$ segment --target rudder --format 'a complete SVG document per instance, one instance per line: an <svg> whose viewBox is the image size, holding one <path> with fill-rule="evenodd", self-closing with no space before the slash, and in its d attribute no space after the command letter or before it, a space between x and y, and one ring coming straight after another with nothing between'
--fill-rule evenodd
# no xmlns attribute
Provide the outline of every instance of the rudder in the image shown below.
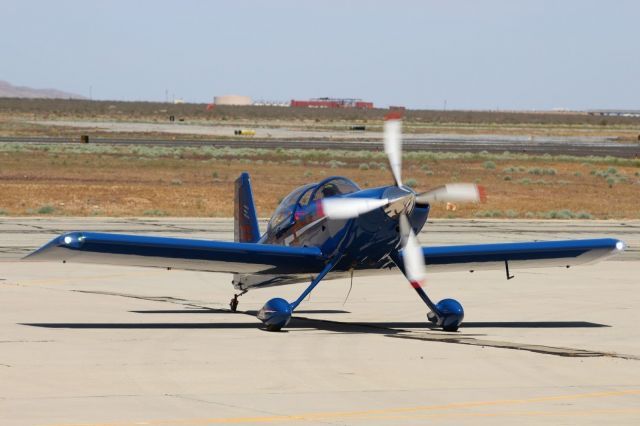
<svg viewBox="0 0 640 426"><path fill-rule="evenodd" d="M234 241L239 242L246 242L255 243L260 239L260 235L249 174L244 172L235 181L234 231Z"/></svg>

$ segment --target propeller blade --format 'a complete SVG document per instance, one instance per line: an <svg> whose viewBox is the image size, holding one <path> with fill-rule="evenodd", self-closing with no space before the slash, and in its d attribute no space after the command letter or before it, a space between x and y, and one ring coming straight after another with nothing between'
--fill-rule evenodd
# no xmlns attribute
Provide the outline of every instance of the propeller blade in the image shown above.
<svg viewBox="0 0 640 426"><path fill-rule="evenodd" d="M397 186L402 186L401 174L402 166L402 157L401 124L402 122L399 114L391 113L385 116L384 131L384 147L395 182Z"/></svg>
<svg viewBox="0 0 640 426"><path fill-rule="evenodd" d="M400 218L400 228L402 239L402 255L406 276L413 286L420 285L426 276L424 258L421 246L420 246L406 215L402 215Z"/></svg>
<svg viewBox="0 0 640 426"><path fill-rule="evenodd" d="M419 194L415 197L418 204L424 204L436 202L482 202L486 201L486 194L484 188L475 184L467 183L450 183Z"/></svg>
<svg viewBox="0 0 640 426"><path fill-rule="evenodd" d="M349 219L354 218L389 204L389 199L359 198L351 198L333 197L319 200L318 205L321 210L322 215L331 219Z"/></svg>

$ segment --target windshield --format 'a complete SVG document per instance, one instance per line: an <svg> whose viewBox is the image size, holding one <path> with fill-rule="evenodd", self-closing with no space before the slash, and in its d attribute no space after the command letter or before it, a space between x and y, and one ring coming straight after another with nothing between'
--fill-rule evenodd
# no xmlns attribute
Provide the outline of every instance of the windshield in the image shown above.
<svg viewBox="0 0 640 426"><path fill-rule="evenodd" d="M336 178L331 178L324 182L322 181L312 196L312 200L317 200L322 198L345 194L355 192L359 190L359 188L356 184L349 180L345 178L338 177Z"/></svg>
<svg viewBox="0 0 640 426"><path fill-rule="evenodd" d="M277 227L291 217L294 211L298 200L306 191L311 192L311 189L315 187L315 184L309 184L296 189L283 199L270 220L268 226L268 230L271 230Z"/></svg>

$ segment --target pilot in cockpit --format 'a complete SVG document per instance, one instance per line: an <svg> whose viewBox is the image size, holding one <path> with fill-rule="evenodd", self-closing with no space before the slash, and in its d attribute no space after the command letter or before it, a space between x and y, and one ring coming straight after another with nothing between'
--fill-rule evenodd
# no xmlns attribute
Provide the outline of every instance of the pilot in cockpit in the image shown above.
<svg viewBox="0 0 640 426"><path fill-rule="evenodd" d="M322 198L334 196L340 194L340 192L338 188L335 184L331 183L328 183L323 187L321 191L322 195Z"/></svg>

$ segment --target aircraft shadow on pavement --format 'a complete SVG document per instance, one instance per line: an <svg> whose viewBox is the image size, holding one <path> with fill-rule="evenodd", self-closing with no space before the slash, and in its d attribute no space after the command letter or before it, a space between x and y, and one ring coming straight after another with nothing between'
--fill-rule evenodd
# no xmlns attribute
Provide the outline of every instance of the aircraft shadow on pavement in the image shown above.
<svg viewBox="0 0 640 426"><path fill-rule="evenodd" d="M301 317L293 317L286 328L288 330L303 329L313 329L343 333L378 334L394 334L413 329L439 329L435 326L426 322L342 322ZM47 328L84 329L259 329L263 326L258 322L156 322L148 323L141 322L137 323L22 323L22 325ZM551 321L507 322L466 322L462 324L462 330L472 328L546 328L550 329L561 328L593 328L610 327L609 325L582 321ZM183 313L192 311L180 311L176 310L175 313ZM216 311L220 313L229 311Z"/></svg>
<svg viewBox="0 0 640 426"><path fill-rule="evenodd" d="M191 314L228 314L232 315L236 313L227 310L217 309L176 309L174 310L134 310L129 312L133 313L150 314L180 314L184 313ZM311 309L309 310L296 310L296 313L301 314L347 314L351 312L343 310L321 309Z"/></svg>

